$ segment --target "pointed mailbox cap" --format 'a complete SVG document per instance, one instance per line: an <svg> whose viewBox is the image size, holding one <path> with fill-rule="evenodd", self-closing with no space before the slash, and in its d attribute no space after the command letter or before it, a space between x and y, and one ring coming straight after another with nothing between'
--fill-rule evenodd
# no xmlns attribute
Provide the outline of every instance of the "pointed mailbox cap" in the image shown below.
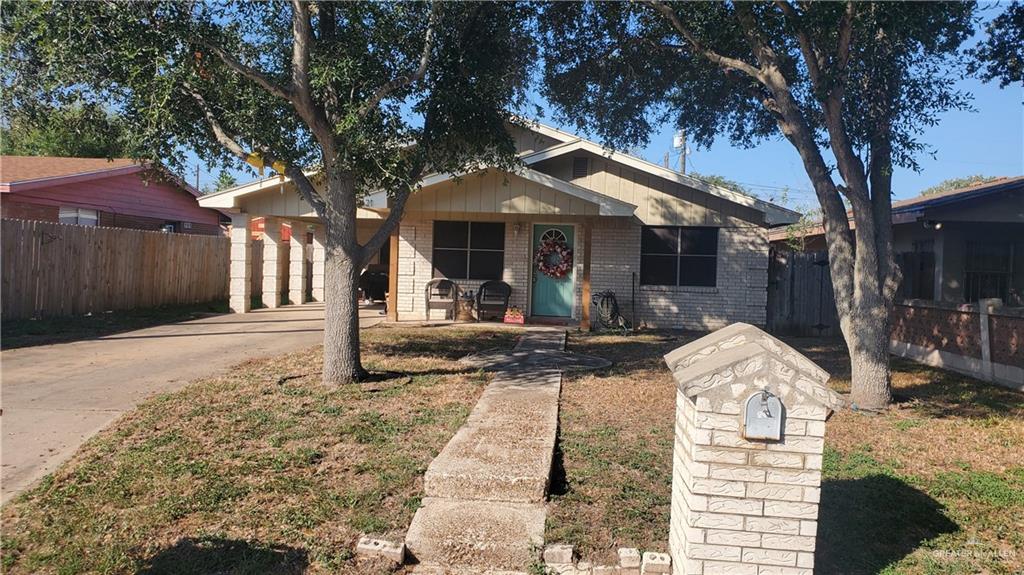
<svg viewBox="0 0 1024 575"><path fill-rule="evenodd" d="M845 404L842 397L825 385L830 376L827 372L788 345L754 326L743 323L736 323L676 349L663 357L676 380L679 390L690 399L705 397L713 404L736 401L757 390L765 389L782 398L787 406L800 404L821 406L832 412Z"/></svg>

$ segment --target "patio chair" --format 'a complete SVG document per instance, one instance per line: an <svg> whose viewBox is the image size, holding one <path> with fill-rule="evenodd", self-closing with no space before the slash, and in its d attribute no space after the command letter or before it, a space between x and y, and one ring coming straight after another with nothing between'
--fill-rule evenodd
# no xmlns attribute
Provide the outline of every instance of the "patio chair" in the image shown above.
<svg viewBox="0 0 1024 575"><path fill-rule="evenodd" d="M386 292L388 288L388 273L367 270L361 276L359 282L359 287L363 292L365 299L375 301L384 300L386 296Z"/></svg>
<svg viewBox="0 0 1024 575"><path fill-rule="evenodd" d="M430 320L430 310L439 308L447 310L445 319L450 319L454 320L457 316L457 307L460 293L460 289L457 284L447 279L435 279L428 282L426 285L425 301L426 305L426 318Z"/></svg>
<svg viewBox="0 0 1024 575"><path fill-rule="evenodd" d="M493 280L488 281L481 285L477 293L476 303L477 309L477 321L483 320L485 312L489 312L493 314L497 314L499 318L503 318L507 310L512 290L510 285L502 281Z"/></svg>

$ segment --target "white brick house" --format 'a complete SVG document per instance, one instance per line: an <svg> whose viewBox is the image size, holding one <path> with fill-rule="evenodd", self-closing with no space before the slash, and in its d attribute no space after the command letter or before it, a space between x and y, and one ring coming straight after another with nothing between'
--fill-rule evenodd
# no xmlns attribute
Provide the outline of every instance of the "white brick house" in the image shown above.
<svg viewBox="0 0 1024 575"><path fill-rule="evenodd" d="M523 166L513 173L484 168L468 174L428 176L407 203L405 215L379 265L390 273L389 301L392 320L426 320L425 286L431 279L445 277L454 280L462 290L477 290L485 280L503 280L513 288L511 303L530 317L590 325L590 293L614 290L623 315L637 324L711 330L739 320L761 326L765 321L769 227L795 222L797 213L603 147L593 142L537 123L528 127L511 127ZM236 227L246 225L250 217L268 216L313 231L312 294L323 293L319 222L313 209L276 176L200 198L200 205L234 213ZM267 279L290 272L290 293L304 293L293 286L308 280L300 260L289 266L273 264L253 271L247 233L233 235L232 309L247 311L250 274L263 272L265 287L281 284ZM533 260L538 243L553 237L573 250L573 267L562 279L543 274ZM359 213L360 241L368 239L388 212L386 193L367 197ZM291 250L295 261L304 250ZM264 250L276 250L265 239Z"/></svg>

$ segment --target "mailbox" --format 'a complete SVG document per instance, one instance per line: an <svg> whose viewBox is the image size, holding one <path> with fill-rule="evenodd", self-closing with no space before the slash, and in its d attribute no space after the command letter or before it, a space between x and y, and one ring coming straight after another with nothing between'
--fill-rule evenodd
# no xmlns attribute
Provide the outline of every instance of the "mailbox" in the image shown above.
<svg viewBox="0 0 1024 575"><path fill-rule="evenodd" d="M778 441L782 439L784 408L780 398L765 389L752 395L746 400L743 412L743 420L741 428L741 436L747 439L773 440Z"/></svg>

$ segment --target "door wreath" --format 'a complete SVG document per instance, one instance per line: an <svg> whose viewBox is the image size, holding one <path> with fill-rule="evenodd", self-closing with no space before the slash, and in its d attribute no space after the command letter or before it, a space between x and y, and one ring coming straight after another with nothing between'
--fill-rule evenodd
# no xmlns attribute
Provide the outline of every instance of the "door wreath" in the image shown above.
<svg viewBox="0 0 1024 575"><path fill-rule="evenodd" d="M544 239L536 250L535 257L535 262L539 271L548 276L556 279L564 277L571 271L573 263L573 250L569 248L564 239Z"/></svg>

